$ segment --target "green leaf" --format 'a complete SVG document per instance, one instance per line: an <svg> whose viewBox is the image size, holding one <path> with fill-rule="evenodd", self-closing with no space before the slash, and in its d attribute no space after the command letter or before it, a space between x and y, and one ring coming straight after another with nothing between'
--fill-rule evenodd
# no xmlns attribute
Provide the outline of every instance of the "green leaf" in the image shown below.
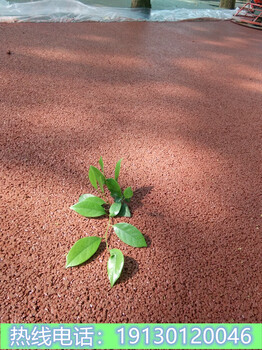
<svg viewBox="0 0 262 350"><path fill-rule="evenodd" d="M98 187L96 177L92 166L90 166L89 171L89 178L90 182L95 189L99 188Z"/></svg>
<svg viewBox="0 0 262 350"><path fill-rule="evenodd" d="M119 223L112 226L116 234L119 238L121 240L125 243L133 247L146 247L147 245L144 237L140 231L134 226L130 224L126 223Z"/></svg>
<svg viewBox="0 0 262 350"><path fill-rule="evenodd" d="M90 198L87 199L82 201L81 201L70 207L70 209L71 209L75 211L81 215L87 217L98 217L106 214L105 209L99 204L92 202L90 202Z"/></svg>
<svg viewBox="0 0 262 350"><path fill-rule="evenodd" d="M111 178L106 180L106 185L108 188L110 192L112 197L115 199L123 198L122 197L122 192L120 187L118 183L115 179Z"/></svg>
<svg viewBox="0 0 262 350"><path fill-rule="evenodd" d="M106 179L105 181L105 177L100 171L100 170L93 166L90 166L89 171L89 179L91 183L95 189L99 189L98 188L97 182L98 183L101 190L104 194L104 190L103 186L105 185Z"/></svg>
<svg viewBox="0 0 262 350"><path fill-rule="evenodd" d="M133 192L131 188L132 187L129 187L125 189L123 194L124 194L125 199L129 199L133 197Z"/></svg>
<svg viewBox="0 0 262 350"><path fill-rule="evenodd" d="M76 266L83 263L91 257L97 250L99 246L101 241L101 237L84 237L79 240L73 245L68 254L66 258L66 268L74 266Z"/></svg>
<svg viewBox="0 0 262 350"><path fill-rule="evenodd" d="M102 172L104 172L104 166L102 157L100 157L99 162L101 169Z"/></svg>
<svg viewBox="0 0 262 350"><path fill-rule="evenodd" d="M109 277L111 287L113 287L116 281L117 281L121 274L124 264L124 257L122 253L119 249L111 249L110 252L110 257L107 264L108 277Z"/></svg>
<svg viewBox="0 0 262 350"><path fill-rule="evenodd" d="M122 205L121 202L115 202L117 203L113 203L110 207L109 211L110 217L113 217L117 215L118 214L120 210Z"/></svg>
<svg viewBox="0 0 262 350"><path fill-rule="evenodd" d="M104 200L99 197L95 196L91 194L84 194L79 197L79 202L81 202L87 200L89 200L87 201L91 203L95 203L101 205L102 205L106 203Z"/></svg>
<svg viewBox="0 0 262 350"><path fill-rule="evenodd" d="M79 202L80 202L86 199L92 197L96 197L94 195L90 194L82 194L79 198Z"/></svg>
<svg viewBox="0 0 262 350"><path fill-rule="evenodd" d="M119 177L120 170L122 159L121 159L116 163L115 172L115 180L118 181L118 177Z"/></svg>
<svg viewBox="0 0 262 350"><path fill-rule="evenodd" d="M123 196L119 197L115 197L114 200L115 203L122 203L123 197Z"/></svg>
<svg viewBox="0 0 262 350"><path fill-rule="evenodd" d="M118 214L119 217L131 217L131 215L128 205L125 203L123 203L121 208Z"/></svg>

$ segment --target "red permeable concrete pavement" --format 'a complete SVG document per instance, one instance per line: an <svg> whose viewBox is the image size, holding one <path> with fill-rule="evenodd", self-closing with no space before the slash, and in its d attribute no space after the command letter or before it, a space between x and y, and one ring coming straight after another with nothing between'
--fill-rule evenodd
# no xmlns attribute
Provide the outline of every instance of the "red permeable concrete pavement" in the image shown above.
<svg viewBox="0 0 262 350"><path fill-rule="evenodd" d="M173 23L49 23L0 24L0 37L1 191L1 322L261 322L261 205L259 194L261 175L262 35L260 31L239 26L230 22L202 21ZM125 220L139 228L146 238L149 248L138 249L126 246L112 232L109 239L109 247L121 249L125 256L125 266L119 282L111 290L106 271L108 255L104 244L88 263L76 268L65 269L66 254L77 240L88 235L104 236L106 220L85 219L69 209L82 193L96 193L87 179L89 165L95 165L103 155L107 177L112 176L116 160L124 158L119 180L123 188L131 185L135 193L130 205L133 217Z"/></svg>

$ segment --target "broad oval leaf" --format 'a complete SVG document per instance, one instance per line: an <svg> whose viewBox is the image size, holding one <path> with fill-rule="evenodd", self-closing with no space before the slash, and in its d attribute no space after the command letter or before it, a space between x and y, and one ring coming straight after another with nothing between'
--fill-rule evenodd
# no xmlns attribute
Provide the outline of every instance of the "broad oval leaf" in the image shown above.
<svg viewBox="0 0 262 350"><path fill-rule="evenodd" d="M90 166L90 169L91 167L96 177L97 181L98 181L99 178L101 178L103 183L105 184L105 177L98 168L94 167L95 166Z"/></svg>
<svg viewBox="0 0 262 350"><path fill-rule="evenodd" d="M131 215L128 205L125 203L123 203L120 210L118 214L119 217L131 217Z"/></svg>
<svg viewBox="0 0 262 350"><path fill-rule="evenodd" d="M129 187L125 189L123 194L124 194L125 199L129 199L133 197L133 192L131 188L132 187Z"/></svg>
<svg viewBox="0 0 262 350"><path fill-rule="evenodd" d="M90 166L89 171L89 178L90 182L95 189L99 188L98 187L97 183L96 176L95 174L92 166Z"/></svg>
<svg viewBox="0 0 262 350"><path fill-rule="evenodd" d="M85 237L80 239L72 246L66 258L66 268L74 266L76 266L83 263L91 257L97 250L99 246L101 241L101 237Z"/></svg>
<svg viewBox="0 0 262 350"><path fill-rule="evenodd" d="M86 199L92 197L96 197L94 195L90 194L82 194L79 198L79 202L80 202Z"/></svg>
<svg viewBox="0 0 262 350"><path fill-rule="evenodd" d="M74 210L75 211L81 215L87 217L98 217L106 214L105 209L99 204L92 202L90 202L90 198L87 199L82 201L81 201L70 207L70 209Z"/></svg>
<svg viewBox="0 0 262 350"><path fill-rule="evenodd" d="M84 194L79 197L79 202L81 202L87 200L91 203L96 203L100 205L102 205L106 203L104 200L99 197L95 196L91 194Z"/></svg>
<svg viewBox="0 0 262 350"><path fill-rule="evenodd" d="M119 177L120 170L122 159L121 159L116 163L115 172L115 180L118 181L118 177Z"/></svg>
<svg viewBox="0 0 262 350"><path fill-rule="evenodd" d="M122 197L122 192L120 186L116 180L112 178L110 178L106 180L106 185L108 188L111 194L111 195L114 199L118 198L118 199Z"/></svg>
<svg viewBox="0 0 262 350"><path fill-rule="evenodd" d="M114 198L114 202L118 203L122 203L123 197L122 196L120 197L116 197Z"/></svg>
<svg viewBox="0 0 262 350"><path fill-rule="evenodd" d="M113 203L110 207L109 211L110 217L114 217L114 216L118 215L118 214L120 210L122 205L121 202L115 202L117 203Z"/></svg>
<svg viewBox="0 0 262 350"><path fill-rule="evenodd" d="M102 157L100 157L99 162L100 168L101 166L101 171L104 172L104 166Z"/></svg>
<svg viewBox="0 0 262 350"><path fill-rule="evenodd" d="M111 249L110 252L110 257L108 261L107 266L108 275L111 287L113 287L113 286L120 276L124 265L124 257L122 253L119 249Z"/></svg>
<svg viewBox="0 0 262 350"><path fill-rule="evenodd" d="M125 243L133 247L147 247L147 245L144 237L140 231L134 226L130 224L126 223L119 223L112 226L116 234L119 238L121 240Z"/></svg>
<svg viewBox="0 0 262 350"><path fill-rule="evenodd" d="M104 188L103 187L105 184L105 179L104 175L100 172L100 170L93 166L90 166L89 171L89 179L94 188L97 189L98 187L97 183L98 183L100 188L102 192L104 192Z"/></svg>

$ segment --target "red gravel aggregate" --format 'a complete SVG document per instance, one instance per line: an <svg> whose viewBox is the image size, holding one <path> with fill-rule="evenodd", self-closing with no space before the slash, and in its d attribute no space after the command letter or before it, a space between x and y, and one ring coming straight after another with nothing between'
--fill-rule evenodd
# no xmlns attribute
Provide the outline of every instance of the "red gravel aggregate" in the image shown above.
<svg viewBox="0 0 262 350"><path fill-rule="evenodd" d="M204 21L200 22L160 23L47 23L0 24L0 104L1 126L0 152L1 190L1 243L0 256L1 278L0 300L1 304L1 322L93 322L261 322L261 182L262 36L260 31L239 26L230 22ZM108 255L103 244L91 262L75 268L65 269L65 256L76 240L87 235L104 235L106 220L85 219L69 209L82 193L95 193L87 179L89 165L95 165L102 155L108 176L112 175L116 161L124 157L119 181L123 187L132 186L135 193L131 203L133 217L125 221L137 226L146 237L148 248L139 249L127 246L111 233L109 246L121 249L125 256L125 268L119 281L111 290L106 271Z"/></svg>

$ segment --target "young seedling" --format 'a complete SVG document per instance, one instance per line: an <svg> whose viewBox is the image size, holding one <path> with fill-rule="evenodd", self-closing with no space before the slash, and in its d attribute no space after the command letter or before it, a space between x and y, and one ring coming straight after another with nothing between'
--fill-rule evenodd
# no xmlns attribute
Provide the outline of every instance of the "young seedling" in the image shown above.
<svg viewBox="0 0 262 350"><path fill-rule="evenodd" d="M118 182L122 158L116 163L114 178L106 178L104 171L104 165L102 157L99 160L100 170L94 166L90 166L89 171L89 179L92 185L99 193L100 197L89 194L85 194L81 195L77 203L70 208L79 214L85 217L92 218L104 216L108 216L108 224L103 238L94 236L85 237L78 240L71 248L66 258L66 268L76 266L82 264L95 254L99 247L102 240L105 241L107 250L110 254L107 265L107 271L111 287L113 287L120 276L124 265L124 256L120 249L110 249L108 243L108 232L112 229L121 241L133 247L146 247L147 245L144 237L140 231L133 225L126 223L119 223L113 224L113 217L132 217L128 205L133 195L132 187L127 187L123 192ZM110 201L105 191L105 186L109 191L112 199Z"/></svg>

